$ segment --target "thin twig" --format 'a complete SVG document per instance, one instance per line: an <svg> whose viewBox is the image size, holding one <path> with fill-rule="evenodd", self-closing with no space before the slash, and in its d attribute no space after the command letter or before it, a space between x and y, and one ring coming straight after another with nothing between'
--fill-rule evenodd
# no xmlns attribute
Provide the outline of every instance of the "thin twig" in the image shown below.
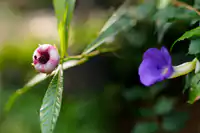
<svg viewBox="0 0 200 133"><path fill-rule="evenodd" d="M172 4L176 6L181 7L181 6L186 8L186 9L194 11L200 16L200 11L199 11L195 8L190 5L186 4L186 3L175 0L172 0Z"/></svg>

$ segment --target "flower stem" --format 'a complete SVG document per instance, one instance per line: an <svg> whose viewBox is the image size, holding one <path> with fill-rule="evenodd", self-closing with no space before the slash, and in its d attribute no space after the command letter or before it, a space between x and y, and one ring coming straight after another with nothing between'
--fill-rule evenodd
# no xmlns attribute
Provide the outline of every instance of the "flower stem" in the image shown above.
<svg viewBox="0 0 200 133"><path fill-rule="evenodd" d="M169 76L169 79L178 77L184 75L185 75L191 72L195 69L196 65L196 62L199 60L196 58L194 59L192 60L194 61L184 63L180 65L172 67L174 68L174 72L170 78Z"/></svg>

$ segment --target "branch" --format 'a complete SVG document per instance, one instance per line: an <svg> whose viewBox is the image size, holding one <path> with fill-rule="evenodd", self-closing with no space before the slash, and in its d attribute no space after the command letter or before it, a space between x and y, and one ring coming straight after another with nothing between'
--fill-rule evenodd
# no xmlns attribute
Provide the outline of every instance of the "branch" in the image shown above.
<svg viewBox="0 0 200 133"><path fill-rule="evenodd" d="M172 0L172 4L179 7L184 7L189 10L194 11L200 16L200 11L199 11L195 8L190 5L186 4L186 3L175 0Z"/></svg>

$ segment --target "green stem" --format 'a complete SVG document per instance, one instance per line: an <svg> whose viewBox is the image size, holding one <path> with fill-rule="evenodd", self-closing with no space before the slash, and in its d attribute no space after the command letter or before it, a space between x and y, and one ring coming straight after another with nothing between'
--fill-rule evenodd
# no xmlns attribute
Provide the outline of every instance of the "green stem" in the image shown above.
<svg viewBox="0 0 200 133"><path fill-rule="evenodd" d="M180 65L172 67L174 68L174 72L173 75L168 79L174 78L185 75L193 71L196 67L196 63L198 60L196 57L193 61L184 63Z"/></svg>

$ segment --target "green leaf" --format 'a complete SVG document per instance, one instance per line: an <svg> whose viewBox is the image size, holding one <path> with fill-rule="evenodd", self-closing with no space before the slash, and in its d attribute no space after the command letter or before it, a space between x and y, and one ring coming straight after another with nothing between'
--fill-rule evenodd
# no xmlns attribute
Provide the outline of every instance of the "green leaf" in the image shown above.
<svg viewBox="0 0 200 133"><path fill-rule="evenodd" d="M54 76L49 86L43 99L42 105L40 109L40 121L41 129L42 133L53 133L53 131L55 127L60 111L62 99L63 85L63 71L60 66L59 70Z"/></svg>
<svg viewBox="0 0 200 133"><path fill-rule="evenodd" d="M14 93L11 95L6 104L4 108L5 113L6 112L10 111L10 110L14 103L17 99L18 97L32 89L32 87L48 78L49 77L54 75L58 70L57 68L56 70L51 73L51 74L47 76L46 74L41 74L43 73L38 74L31 79L23 88L19 89ZM65 64L64 62L63 65L63 69L65 70L74 66L79 65L77 64L81 63L81 60L77 58L78 59L73 58L71 59L66 60Z"/></svg>
<svg viewBox="0 0 200 133"><path fill-rule="evenodd" d="M173 109L174 101L175 103L174 99L172 99L164 97L159 97L161 98L158 98L156 103L154 107L154 110L157 115L163 115L168 113Z"/></svg>
<svg viewBox="0 0 200 133"><path fill-rule="evenodd" d="M65 13L66 5L65 7L66 3L66 0L53 0L53 3L55 14L59 23L61 21L63 20L63 17Z"/></svg>
<svg viewBox="0 0 200 133"><path fill-rule="evenodd" d="M133 87L135 88L131 88L131 89L126 91L123 96L127 99L125 100L132 101L137 100L145 98L145 97L147 94L147 92L144 88L140 87Z"/></svg>
<svg viewBox="0 0 200 133"><path fill-rule="evenodd" d="M194 6L195 8L200 9L200 0L194 0Z"/></svg>
<svg viewBox="0 0 200 133"><path fill-rule="evenodd" d="M192 78L194 75L194 73L192 72L188 74L185 76L185 85L183 90L183 94L188 88L189 90L190 85L191 87L191 82Z"/></svg>
<svg viewBox="0 0 200 133"><path fill-rule="evenodd" d="M54 0L54 7L55 11L58 21L58 30L60 38L61 51L61 55L62 59L64 57L66 53L66 49L68 45L68 41L69 31L70 24L73 14L75 4L76 0Z"/></svg>
<svg viewBox="0 0 200 133"><path fill-rule="evenodd" d="M188 102L192 104L193 103L197 100L199 99L200 93L200 73L198 73L192 77L191 83L191 87L189 93L189 101Z"/></svg>
<svg viewBox="0 0 200 133"><path fill-rule="evenodd" d="M177 43L175 42L181 41L185 39L192 38L190 37L198 36L199 38L200 34L200 27L198 27L196 28L186 32L178 39L173 43L170 50L172 50L173 46Z"/></svg>
<svg viewBox="0 0 200 133"><path fill-rule="evenodd" d="M172 132L177 132L185 126L185 123L188 119L188 114L184 112L175 112L171 113L171 114L164 117L163 119L162 126L164 130Z"/></svg>
<svg viewBox="0 0 200 133"><path fill-rule="evenodd" d="M182 7L179 7L169 6L165 8L157 11L154 16L153 19L156 21L162 21L160 20L167 22L171 22L179 20L189 21L194 20L199 20L199 15L195 12Z"/></svg>
<svg viewBox="0 0 200 133"><path fill-rule="evenodd" d="M153 133L157 132L158 128L158 124L155 122L140 122L142 123L137 123L134 128L132 132L130 133Z"/></svg>
<svg viewBox="0 0 200 133"><path fill-rule="evenodd" d="M170 4L172 0L157 0L157 7L158 9L162 9L166 7Z"/></svg>
<svg viewBox="0 0 200 133"><path fill-rule="evenodd" d="M152 117L156 115L153 109L147 108L139 108L138 111L138 115L142 117L146 117L144 118L148 117Z"/></svg>
<svg viewBox="0 0 200 133"><path fill-rule="evenodd" d="M189 52L187 53L192 54L199 54L200 52L200 39L195 39L197 40L191 40L191 42L189 46Z"/></svg>
<svg viewBox="0 0 200 133"><path fill-rule="evenodd" d="M87 54L89 53L103 44L103 43L112 38L120 32L124 31L131 28L132 27L136 24L136 20L129 15L128 11L125 6L124 4L123 6L118 9L111 17L106 23L102 29L99 35L92 43L87 46L83 53L83 54Z"/></svg>

